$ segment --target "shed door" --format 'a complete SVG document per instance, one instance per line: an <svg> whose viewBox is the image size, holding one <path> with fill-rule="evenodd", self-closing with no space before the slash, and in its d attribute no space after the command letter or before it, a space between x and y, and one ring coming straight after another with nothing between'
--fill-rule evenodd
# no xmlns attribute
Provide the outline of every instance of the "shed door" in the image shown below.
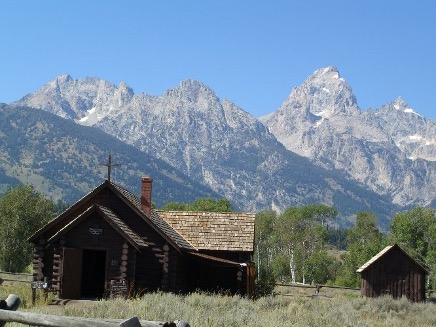
<svg viewBox="0 0 436 328"><path fill-rule="evenodd" d="M65 299L79 299L81 291L81 282L82 260L82 250L74 248L64 248L63 255L62 280L61 278L61 297Z"/></svg>

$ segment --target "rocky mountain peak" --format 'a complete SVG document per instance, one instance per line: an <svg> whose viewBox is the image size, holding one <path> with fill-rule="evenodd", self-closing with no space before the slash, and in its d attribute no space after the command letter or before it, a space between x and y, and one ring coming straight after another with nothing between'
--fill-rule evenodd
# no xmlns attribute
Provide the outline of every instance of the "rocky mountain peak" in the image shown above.
<svg viewBox="0 0 436 328"><path fill-rule="evenodd" d="M401 109L408 108L408 105L406 101L400 96L396 98L392 103L393 106L398 109L403 108Z"/></svg>
<svg viewBox="0 0 436 328"><path fill-rule="evenodd" d="M388 105L388 109L392 111L400 111L406 113L414 114L420 117L421 117L421 115L414 111L408 104L401 96L398 96L394 101L389 104Z"/></svg>
<svg viewBox="0 0 436 328"><path fill-rule="evenodd" d="M310 99L311 112L316 115L328 115L340 113L349 113L357 108L357 102L350 86L341 76L337 68L333 66L326 67L316 70L301 86L306 94Z"/></svg>
<svg viewBox="0 0 436 328"><path fill-rule="evenodd" d="M58 76L55 79L53 79L59 83L67 83L73 81L73 78L68 74L62 74Z"/></svg>
<svg viewBox="0 0 436 328"><path fill-rule="evenodd" d="M125 83L123 82L121 82L116 92L118 97L118 101L119 105L127 104L133 97L134 96L134 92L132 88Z"/></svg>
<svg viewBox="0 0 436 328"><path fill-rule="evenodd" d="M224 115L220 100L212 90L204 84L198 81L190 79L188 80L181 81L179 85L175 88L167 90L159 99L163 102L159 107L166 108L166 112L178 116L182 114L190 116L195 115L193 114L204 116L203 119L207 120L212 118L208 115L216 115L222 118Z"/></svg>
<svg viewBox="0 0 436 328"><path fill-rule="evenodd" d="M343 114L347 115L354 114L359 111L356 99L349 84L341 77L337 68L333 66L329 66L317 70L305 80L303 84L293 89L291 93L279 110L285 116L297 116L312 124L318 125L321 119L330 118L333 116Z"/></svg>
<svg viewBox="0 0 436 328"><path fill-rule="evenodd" d="M16 106L25 105L36 108L42 109L55 114L64 118L72 119L81 122L87 115L90 110L94 110L100 104L116 97L117 88L112 84L102 79L94 78L73 79L70 75L64 75L58 76L33 93L13 103ZM125 101L125 98L130 99L133 94L133 90L126 85L120 85L119 96L119 102Z"/></svg>
<svg viewBox="0 0 436 328"><path fill-rule="evenodd" d="M185 79L187 80L182 80L179 85L179 86L181 89L192 90L203 89L211 91L211 89L203 83L197 80L193 79Z"/></svg>
<svg viewBox="0 0 436 328"><path fill-rule="evenodd" d="M121 82L118 87L118 88L121 92L130 94L132 96L134 95L134 91L133 90L130 86L123 82Z"/></svg>
<svg viewBox="0 0 436 328"><path fill-rule="evenodd" d="M398 97L398 98L384 106L380 110L385 116L390 118L395 117L398 119L415 121L416 120L421 121L426 119L418 113L413 109L412 109L403 97Z"/></svg>
<svg viewBox="0 0 436 328"><path fill-rule="evenodd" d="M56 77L45 85L40 91L44 90L44 93L48 91L52 93L61 94L66 86L72 83L74 83L74 79L69 75L67 74L63 74Z"/></svg>
<svg viewBox="0 0 436 328"><path fill-rule="evenodd" d="M197 101L201 98L213 98L218 100L218 98L212 89L207 86L201 82L191 79L181 81L178 87L167 92L172 93L176 92L181 94L193 101Z"/></svg>
<svg viewBox="0 0 436 328"><path fill-rule="evenodd" d="M301 134L305 131L316 129L320 129L333 120L346 120L351 116L360 114L356 99L349 84L341 77L337 68L333 66L329 66L317 70L305 80L303 84L293 89L288 98L276 112L262 118L261 121L269 127L279 141L289 148L301 155L307 155L307 151L305 143Z"/></svg>
<svg viewBox="0 0 436 328"><path fill-rule="evenodd" d="M329 76L333 78L340 78L339 70L334 66L329 66L327 67L326 67L315 70L312 76Z"/></svg>

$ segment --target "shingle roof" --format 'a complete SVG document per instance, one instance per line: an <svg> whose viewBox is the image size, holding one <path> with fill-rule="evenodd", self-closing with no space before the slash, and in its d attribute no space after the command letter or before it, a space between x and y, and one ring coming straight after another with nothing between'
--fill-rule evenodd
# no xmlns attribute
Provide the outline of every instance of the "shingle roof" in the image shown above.
<svg viewBox="0 0 436 328"><path fill-rule="evenodd" d="M120 193L129 201L136 207L139 209L141 209L141 204L140 200L136 195L124 188L112 182L109 183Z"/></svg>
<svg viewBox="0 0 436 328"><path fill-rule="evenodd" d="M96 211L99 212L106 221L137 249L149 246L130 228L110 209L100 205L94 204L87 209L73 220L61 229L48 240L49 241L55 240L59 236L63 234L75 226L81 221L85 219L89 214Z"/></svg>
<svg viewBox="0 0 436 328"><path fill-rule="evenodd" d="M157 226L178 245L181 249L190 250L197 250L195 246L193 245L187 240L177 231L169 224L161 218L159 214L156 211L152 210L151 215L151 219L156 226Z"/></svg>
<svg viewBox="0 0 436 328"><path fill-rule="evenodd" d="M105 215L108 220L109 218L109 223L113 222L118 229L121 231L133 242L137 244L138 246L142 247L146 247L148 246L144 240L130 228L126 225L124 221L119 218L112 210L106 207L99 205L94 205L99 208L101 212Z"/></svg>
<svg viewBox="0 0 436 328"><path fill-rule="evenodd" d="M225 212L217 213L170 211L158 211L159 216L172 226L175 229L198 250L242 251L252 252L253 248L255 219L255 213L243 213Z"/></svg>
<svg viewBox="0 0 436 328"><path fill-rule="evenodd" d="M196 248L192 245L179 234L172 226L162 219L156 211L152 210L151 213L151 217L147 217L145 213L142 211L140 198L135 195L122 187L115 184L111 183L120 193L146 217L156 226L168 237L175 243L176 243L179 248L187 250L196 250Z"/></svg>

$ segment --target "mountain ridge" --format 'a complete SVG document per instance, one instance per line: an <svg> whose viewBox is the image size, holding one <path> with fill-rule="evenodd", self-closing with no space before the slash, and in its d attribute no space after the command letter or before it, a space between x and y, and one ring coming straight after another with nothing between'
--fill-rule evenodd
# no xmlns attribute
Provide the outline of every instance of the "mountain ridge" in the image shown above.
<svg viewBox="0 0 436 328"><path fill-rule="evenodd" d="M0 163L0 191L4 192L7 188L19 184L32 184L40 192L54 200L63 200L69 203L73 203L82 197L105 179L107 170L100 163L107 163L107 155L112 154L114 161L122 165L112 172L112 181L122 185L138 195L140 191L140 176L152 175L154 180L153 197L159 207L170 201L188 202L194 197L217 197L221 196L204 186L193 181L188 177L166 163L151 156L142 153L132 146L127 145L115 138L93 127L82 126L48 112L32 108L0 105L0 117L3 123L0 129L0 152L2 156Z"/></svg>
<svg viewBox="0 0 436 328"><path fill-rule="evenodd" d="M209 87L196 80L184 80L179 85L157 96L134 92L127 84L121 82L118 87L106 81L96 78L74 79L65 75L53 80L35 92L12 104L31 106L65 117L79 124L96 127L147 154L151 154L171 165L193 179L230 199L235 199L239 207L254 209L270 208L280 210L293 205L299 205L309 202L319 202L342 207L346 217L352 215L352 211L377 209L386 220L399 205L409 205L415 200L404 198L406 192L389 186L393 181L382 182L379 177L368 174L368 163L373 162L387 172L393 168L384 162L386 148L393 161L405 156L400 152L391 152L399 146L386 134L384 139L367 140L362 138L379 131L383 122L371 122L371 115L361 111L351 88L335 67L331 66L318 70L300 86L295 88L277 111L259 120L227 99L221 100ZM286 144L280 136L281 130L269 123L274 119L281 124L282 133L293 141ZM424 174L423 168L417 167L410 175L411 180ZM351 119L361 119L367 117L365 123L358 126L350 124ZM425 185L421 178L413 191L417 193L419 188ZM384 180L393 180L395 173L384 174ZM277 120L280 112L292 120ZM338 154L335 158L327 151L333 147ZM348 146L356 144L355 155ZM433 154L423 148L422 154ZM352 159L339 161L337 157ZM316 130L325 131L320 136ZM390 199L397 203L389 205ZM403 141L403 148L407 148L407 144Z"/></svg>
<svg viewBox="0 0 436 328"><path fill-rule="evenodd" d="M400 205L409 205L416 204L429 205L434 201L436 195L431 186L436 180L435 166L436 156L436 122L426 119L409 107L404 99L400 97L380 108L363 111L359 108L351 89L344 79L340 80L338 76L328 76L318 69L300 85L294 89L278 110L260 119L286 148L308 158L313 162L324 167L344 170L354 178L380 194L391 194L394 202ZM307 121L307 113L322 118L315 121ZM335 71L326 69L326 73L336 74ZM326 97L323 93L335 95ZM310 96L310 92L315 92L315 96Z"/></svg>

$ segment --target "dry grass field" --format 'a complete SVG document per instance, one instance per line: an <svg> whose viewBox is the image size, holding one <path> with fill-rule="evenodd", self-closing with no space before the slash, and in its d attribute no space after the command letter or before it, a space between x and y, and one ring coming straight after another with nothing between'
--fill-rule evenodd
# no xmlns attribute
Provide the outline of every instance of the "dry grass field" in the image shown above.
<svg viewBox="0 0 436 328"><path fill-rule="evenodd" d="M394 300L389 297L384 297L373 299L360 297L359 291L323 288L318 296L313 295L314 289L291 287L281 287L276 290L277 295L260 298L254 301L236 296L213 295L202 293L195 293L183 296L166 293L153 293L125 300L121 298L105 301L73 301L63 305L48 305L44 300L42 292L38 292L37 304L32 308L30 288L28 284L6 284L0 287L0 298L5 298L11 293L18 295L22 300L22 305L18 310L36 313L86 317L93 318L111 318L124 319L136 316L143 320L164 321L185 320L192 326L353 326L436 326L436 304L432 302L419 304L410 302L405 299ZM14 326L17 324L6 324Z"/></svg>

